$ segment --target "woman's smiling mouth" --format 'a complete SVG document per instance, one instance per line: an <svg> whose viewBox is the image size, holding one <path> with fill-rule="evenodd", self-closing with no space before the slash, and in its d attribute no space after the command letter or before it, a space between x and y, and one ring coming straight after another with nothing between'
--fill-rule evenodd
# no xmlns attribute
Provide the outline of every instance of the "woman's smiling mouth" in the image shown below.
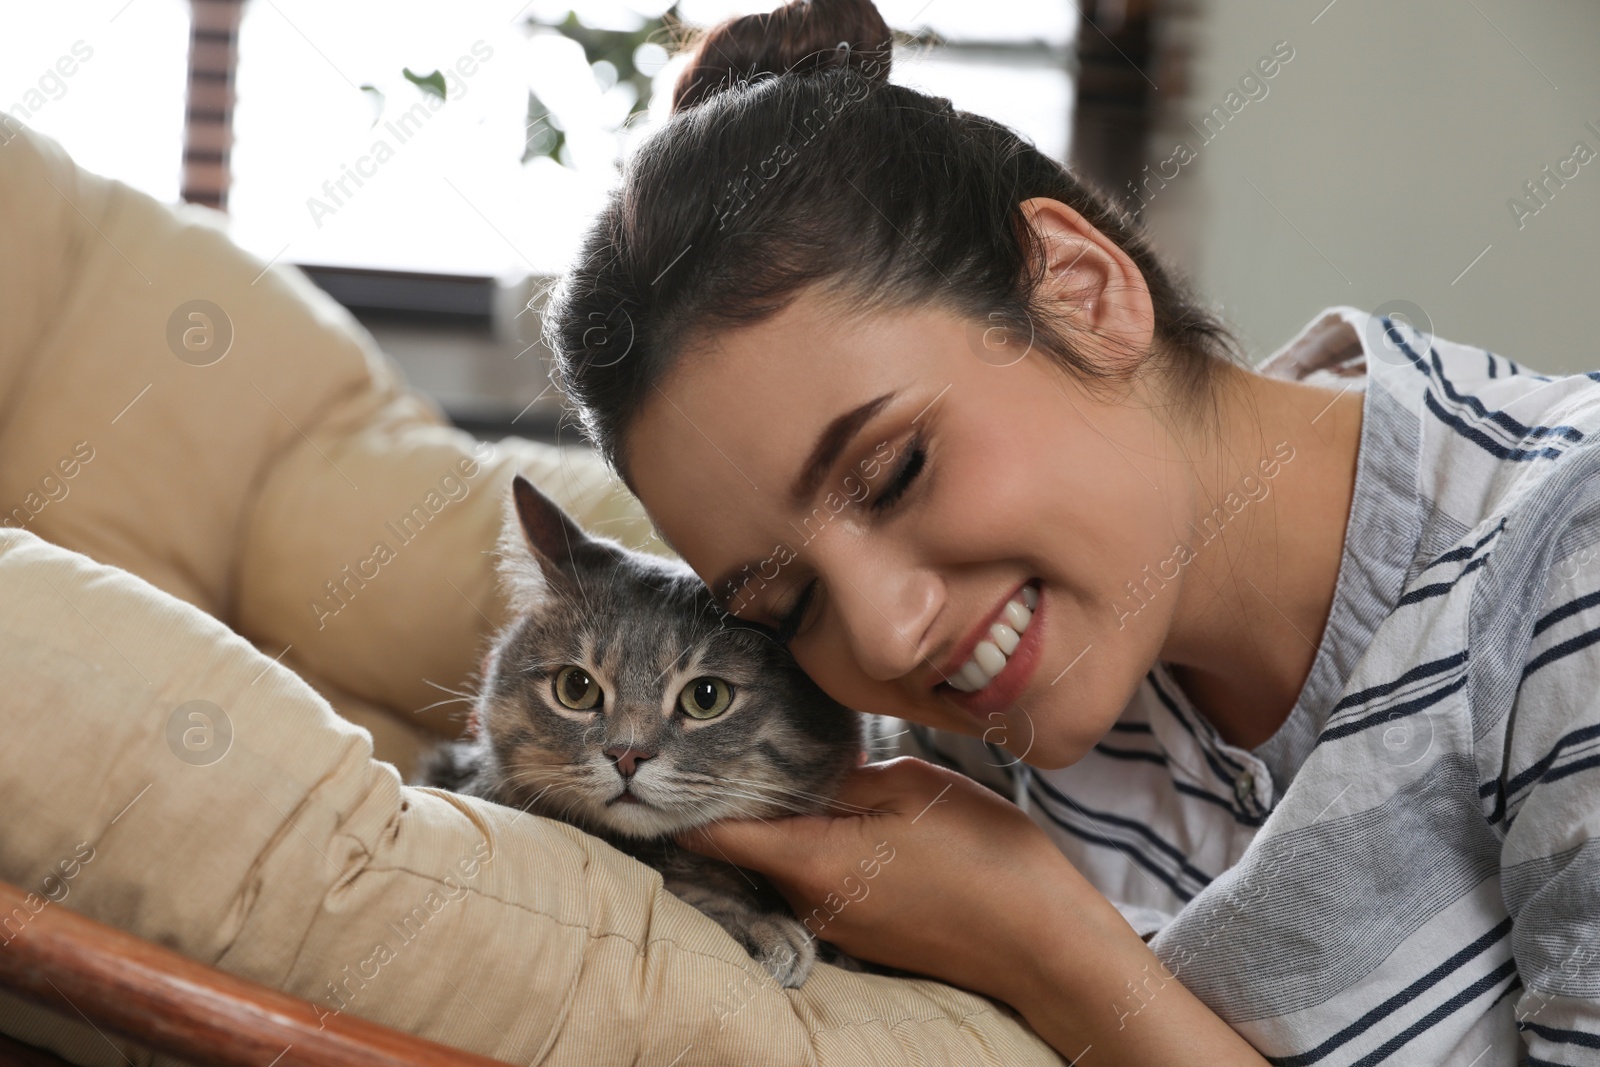
<svg viewBox="0 0 1600 1067"><path fill-rule="evenodd" d="M1042 638L1040 616L1041 593L1038 580L1032 580L1017 589L980 628L966 637L964 658L941 671L945 678L936 688L968 711L980 717L1007 708L1021 694L1037 662Z"/></svg>

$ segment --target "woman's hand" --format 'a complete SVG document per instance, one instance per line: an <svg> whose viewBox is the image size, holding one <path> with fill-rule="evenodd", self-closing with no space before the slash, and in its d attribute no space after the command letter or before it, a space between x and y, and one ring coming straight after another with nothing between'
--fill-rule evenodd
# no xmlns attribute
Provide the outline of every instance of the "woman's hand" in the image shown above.
<svg viewBox="0 0 1600 1067"><path fill-rule="evenodd" d="M1084 879L1025 813L987 788L953 771L908 757L858 768L844 786L838 800L868 814L726 821L680 836L681 845L761 872L773 882L811 932L860 958L933 976L1005 1001L1015 1006L1057 1051L1075 1057L1096 1046L1095 1063L1265 1063L1236 1033L1189 994L1165 969L1112 905ZM1152 973L1162 988L1130 1026L1124 1003L1129 981L1148 989Z"/></svg>
<svg viewBox="0 0 1600 1067"><path fill-rule="evenodd" d="M965 776L910 757L856 769L839 796L840 804L883 814L725 821L679 839L687 847L767 874L811 932L857 957L939 977L987 993L1005 987L1016 968L1009 951L1035 942L1028 930L1050 920L1039 909L1066 902L1058 891L1044 891L1047 884L1077 875L1036 825L1017 807ZM1082 895L1083 918L1104 922L1121 919L1093 889Z"/></svg>

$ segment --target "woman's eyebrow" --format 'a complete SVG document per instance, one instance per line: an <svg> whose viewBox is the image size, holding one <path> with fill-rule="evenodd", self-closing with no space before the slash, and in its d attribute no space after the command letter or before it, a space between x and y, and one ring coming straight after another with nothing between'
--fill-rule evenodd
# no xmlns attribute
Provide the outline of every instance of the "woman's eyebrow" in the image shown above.
<svg viewBox="0 0 1600 1067"><path fill-rule="evenodd" d="M812 497L840 455L851 443L863 427L896 396L897 392L889 392L868 401L836 417L821 432L790 491L795 504L804 504ZM732 592L741 574L766 562L753 560L730 568L708 585L714 598L726 609L732 599ZM720 592L721 588L729 592L725 595Z"/></svg>
<svg viewBox="0 0 1600 1067"><path fill-rule="evenodd" d="M803 504L809 501L840 455L850 444L864 425L898 394L891 392L868 401L836 417L821 432L808 458L803 465L790 491L794 503Z"/></svg>

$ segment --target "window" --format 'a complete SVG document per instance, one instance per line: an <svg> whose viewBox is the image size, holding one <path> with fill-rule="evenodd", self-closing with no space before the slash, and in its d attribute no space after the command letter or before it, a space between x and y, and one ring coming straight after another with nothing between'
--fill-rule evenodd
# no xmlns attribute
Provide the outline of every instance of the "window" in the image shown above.
<svg viewBox="0 0 1600 1067"><path fill-rule="evenodd" d="M669 63L656 74L653 107L619 138L613 131L634 102L626 86L603 87L576 43L540 29L564 16L570 5L587 25L626 30L665 10L659 1L565 3L538 0L508 14L506 3L422 0L328 4L318 0L251 0L241 29L230 206L236 239L264 258L304 263L479 275L550 274L562 269L615 176L614 160L663 116L668 90L682 63ZM897 30L937 34L944 42L899 51L895 78L1017 126L1058 159L1066 152L1071 101L1069 50L1076 9L1063 0L998 0L980 6L943 0L888 0L880 7ZM540 156L523 163L530 87L564 127L569 167ZM748 7L707 0L684 0L677 10L691 24L704 25ZM401 73L442 71L450 84L443 104Z"/></svg>
<svg viewBox="0 0 1600 1067"><path fill-rule="evenodd" d="M190 5L184 0L85 0L69 4L8 5L0 46L0 123L21 123L56 139L84 168L119 179L163 201L175 202L179 194Z"/></svg>
<svg viewBox="0 0 1600 1067"><path fill-rule="evenodd" d="M79 162L172 203L182 194L227 206L233 239L266 261L296 264L358 314L415 385L434 396L457 422L481 433L554 434L560 406L539 371L538 319L523 309L538 280L563 270L617 175L616 161L665 117L671 87L684 63L660 49L633 52L635 65L652 79L650 108L635 115L636 90L554 28L571 13L589 30L633 31L660 19L674 0L241 0L175 0L97 0L67 5L31 5L10 13L0 43L0 109L58 139ZM1071 75L1078 8L1068 0L879 0L887 22L916 42L896 49L893 78L1014 126L1056 159L1067 154L1074 97ZM680 0L673 13L691 26L708 26L730 15L774 7L778 1ZM529 149L560 127L559 160ZM530 129L530 92L554 119ZM226 137L227 71L232 68L231 148Z"/></svg>

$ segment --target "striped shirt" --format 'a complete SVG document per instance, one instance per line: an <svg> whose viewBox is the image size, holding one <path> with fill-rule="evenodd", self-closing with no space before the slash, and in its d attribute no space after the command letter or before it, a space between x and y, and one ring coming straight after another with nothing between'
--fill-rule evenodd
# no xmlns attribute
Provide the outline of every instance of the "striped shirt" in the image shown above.
<svg viewBox="0 0 1600 1067"><path fill-rule="evenodd" d="M1600 1064L1600 784L1600 448L1600 372L1549 378L1485 350L1421 335L1402 322L1339 306L1325 311L1259 368L1265 373L1365 392L1355 488L1331 612L1308 678L1288 718L1269 740L1249 751L1224 742L1157 661L1114 727L1080 762L1059 770L1036 770L973 738L913 726L906 750L957 768L1009 794L1134 925L1164 964L1109 1007L1126 1024L1175 977L1277 1065L1365 1064Z"/></svg>

